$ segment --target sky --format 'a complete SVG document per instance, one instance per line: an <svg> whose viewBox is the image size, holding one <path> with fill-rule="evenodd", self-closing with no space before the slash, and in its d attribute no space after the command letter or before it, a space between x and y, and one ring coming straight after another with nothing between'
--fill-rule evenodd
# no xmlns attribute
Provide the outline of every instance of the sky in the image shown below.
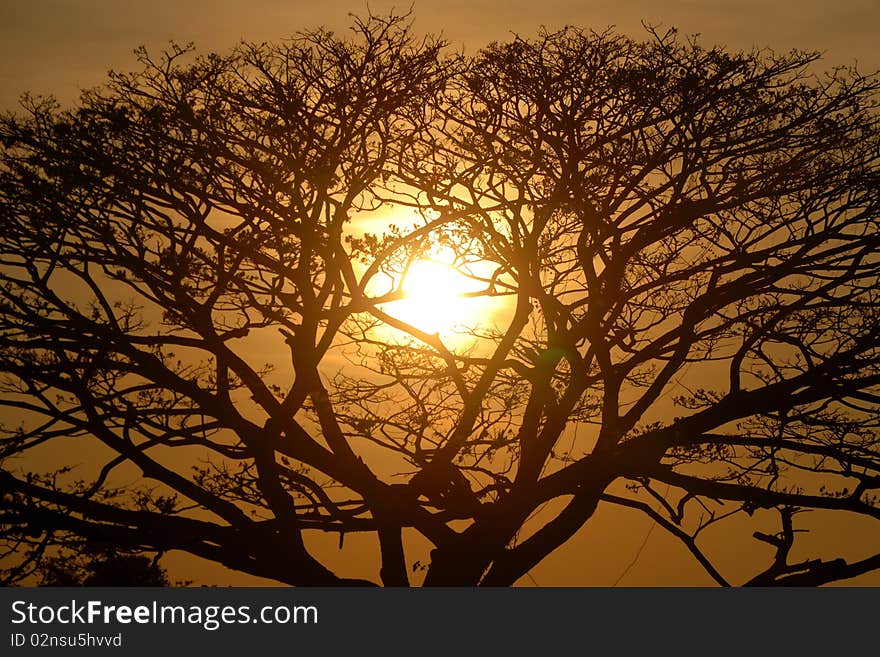
<svg viewBox="0 0 880 657"><path fill-rule="evenodd" d="M140 45L159 52L171 39L179 43L194 42L200 51L226 51L240 41L275 41L320 24L338 31L350 25L349 13L366 14L368 3L349 0L252 0L246 3L229 0L154 0L149 3L131 0L0 0L0 110L14 109L21 93L53 94L64 104L74 103L80 91L102 83L108 70L138 69L132 50ZM699 33L705 46L719 44L732 49L770 48L783 52L794 48L824 51L824 68L857 63L863 73L880 69L880 51L876 47L880 8L878 0L776 0L666 0L659 2L636 0L415 0L413 10L416 32L443 33L452 44L471 52L496 39L504 39L513 32L527 37L543 26L552 29L569 24L600 30L610 26L630 36L644 33L641 22L677 28L685 34ZM544 585L588 580L605 585L639 580L661 585L711 583L661 530L652 531L649 519L601 508L597 516L566 550L560 550L535 569L529 582ZM740 546L721 551L721 570L731 574L741 560ZM372 12L382 14L394 7L405 10L411 0L371 0ZM330 555L328 565L343 571L350 566L342 553ZM842 535L860 530L841 525ZM880 584L880 575L863 582Z"/></svg>
<svg viewBox="0 0 880 657"><path fill-rule="evenodd" d="M183 43L193 41L202 50L226 51L240 40L275 41L302 29L323 25L339 31L349 25L349 13L365 14L368 3L354 0L253 0L247 3L231 0L154 0L150 3L128 0L5 0L0 3L0 109L14 108L21 93L53 94L66 104L76 100L80 90L102 83L108 69L124 70L138 68L131 51L139 44L158 51L171 40ZM772 3L761 0L519 0L413 0L416 30L442 34L469 51L514 32L523 35L534 34L541 25L553 29L568 24L598 29L613 26L627 34L642 32L641 21L675 27L685 33L699 33L704 43L724 45L733 48L771 47L776 50L804 49L825 51L827 66L857 62L864 71L880 69L880 52L876 47L876 30L880 22L880 3L875 0L778 0ZM368 4L375 13L407 8L411 0L374 0Z"/></svg>

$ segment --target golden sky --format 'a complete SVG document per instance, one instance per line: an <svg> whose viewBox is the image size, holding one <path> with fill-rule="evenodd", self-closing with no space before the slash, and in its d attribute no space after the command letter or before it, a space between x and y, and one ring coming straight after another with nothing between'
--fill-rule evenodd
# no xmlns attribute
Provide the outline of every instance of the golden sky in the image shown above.
<svg viewBox="0 0 880 657"><path fill-rule="evenodd" d="M12 108L21 92L53 93L65 103L76 99L79 89L101 83L108 68L136 68L131 52L139 44L157 50L172 39L182 43L193 41L202 49L225 50L241 39L259 41L280 39L300 29L320 25L344 30L350 12L364 13L368 3L355 0L253 0L245 4L239 0L156 0L148 3L129 0L1 0L0 5L0 108ZM470 51L493 39L502 39L512 31L528 36L542 24L550 28L571 24L599 29L612 25L624 33L639 33L641 20L675 27L687 33L699 32L706 44L722 44L732 48L771 47L779 51L794 48L825 50L827 64L849 64L856 60L863 71L880 69L880 52L876 49L877 27L880 23L880 2L873 0L662 0L414 0L414 15L418 31L441 32ZM375 13L408 7L410 0L372 0L369 4Z"/></svg>

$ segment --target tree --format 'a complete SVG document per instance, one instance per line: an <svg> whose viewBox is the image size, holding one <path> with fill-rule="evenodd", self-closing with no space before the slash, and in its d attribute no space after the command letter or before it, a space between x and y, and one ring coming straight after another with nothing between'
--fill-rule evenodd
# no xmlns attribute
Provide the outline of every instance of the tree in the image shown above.
<svg viewBox="0 0 880 657"><path fill-rule="evenodd" d="M126 554L118 552L111 548L86 544L83 552L73 553L62 553L58 555L44 558L38 562L39 570L39 585L46 586L171 586L175 583L168 579L167 572L158 563L158 557L151 559L139 554ZM188 582L179 582L181 586Z"/></svg>
<svg viewBox="0 0 880 657"><path fill-rule="evenodd" d="M356 19L351 38L316 30L279 45L242 45L230 54L197 57L177 45L157 59L140 50L141 73L115 73L71 111L33 98L2 120L0 346L5 426L0 454L7 581L22 581L59 547L81 539L139 555L181 550L241 571L296 585L367 584L335 575L309 543L315 532L375 534L380 583L406 586L415 567L406 552L417 534L433 546L423 572L425 585L511 585L569 539L605 504L641 510L682 543L717 582L731 584L704 549L703 530L738 517L778 512L779 531L753 533L776 551L769 565L756 563L752 584L823 584L880 567L880 545L855 560L823 554L795 559L804 532L795 520L807 509L880 520L878 425L878 259L880 195L877 78L843 68L818 76L813 53L730 52L649 28L646 41L570 28L491 45L472 57L449 53L441 40L414 38L404 18ZM420 263L433 260L467 282L465 297L500 308L465 327L438 329L398 312Z"/></svg>

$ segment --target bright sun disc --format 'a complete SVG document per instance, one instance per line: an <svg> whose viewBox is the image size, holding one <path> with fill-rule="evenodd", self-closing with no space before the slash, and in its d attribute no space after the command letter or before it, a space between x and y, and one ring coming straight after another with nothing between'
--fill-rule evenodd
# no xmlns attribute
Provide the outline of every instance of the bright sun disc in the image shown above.
<svg viewBox="0 0 880 657"><path fill-rule="evenodd" d="M469 326L479 323L482 305L479 299L467 295L480 289L480 283L473 280L439 258L414 261L407 271L402 283L403 299L387 305L387 313L423 331L447 336Z"/></svg>

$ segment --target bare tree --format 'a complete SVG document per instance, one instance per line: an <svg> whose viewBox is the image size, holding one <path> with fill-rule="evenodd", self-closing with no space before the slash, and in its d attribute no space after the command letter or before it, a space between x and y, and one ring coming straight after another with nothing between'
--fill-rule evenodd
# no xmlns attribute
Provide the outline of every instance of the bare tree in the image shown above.
<svg viewBox="0 0 880 657"><path fill-rule="evenodd" d="M135 554L182 550L242 571L296 585L368 584L335 575L307 541L312 532L375 534L379 579L386 585L410 584L409 540L418 533L433 546L423 579L427 585L511 585L573 536L603 503L640 510L679 540L718 583L730 584L700 537L703 529L761 509L779 510L780 530L753 534L776 550L770 566L755 564L752 584L823 584L880 567L880 545L853 562L829 554L793 561L797 514L810 508L880 519L878 433L878 260L880 195L877 78L842 69L817 76L812 53L731 53L650 29L647 42L573 29L492 45L470 58L447 53L439 40L414 38L403 19L373 17L355 23L352 39L312 31L281 45L243 45L229 55L199 57L177 46L157 60L141 51L142 73L117 75L68 112L40 100L1 120L0 363L5 424L0 454L7 581L22 581L64 547L85 539ZM442 251L473 299L490 299L501 309L451 333L398 313L415 268ZM391 211L398 219L384 231L363 228Z"/></svg>

